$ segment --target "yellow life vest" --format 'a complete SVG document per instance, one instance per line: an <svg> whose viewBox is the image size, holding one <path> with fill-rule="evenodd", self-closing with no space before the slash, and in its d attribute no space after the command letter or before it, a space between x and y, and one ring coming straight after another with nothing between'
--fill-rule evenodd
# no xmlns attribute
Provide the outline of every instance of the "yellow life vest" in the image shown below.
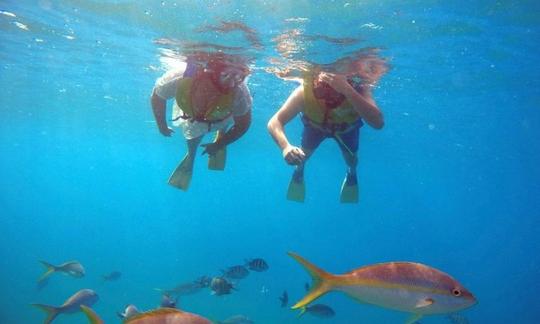
<svg viewBox="0 0 540 324"><path fill-rule="evenodd" d="M192 102L191 93L193 78L189 77L185 77L180 80L176 92L176 101L178 106L183 112L185 117L198 121L211 122L217 122L226 119L232 114L233 94L232 92L227 94L221 95L215 104L204 112L200 113L195 111Z"/></svg>
<svg viewBox="0 0 540 324"><path fill-rule="evenodd" d="M311 121L321 125L334 124L352 124L360 119L359 114L354 109L351 103L347 99L340 105L332 109L328 109L324 104L319 103L313 92L313 77L312 74L304 76L303 86L304 92L304 115Z"/></svg>

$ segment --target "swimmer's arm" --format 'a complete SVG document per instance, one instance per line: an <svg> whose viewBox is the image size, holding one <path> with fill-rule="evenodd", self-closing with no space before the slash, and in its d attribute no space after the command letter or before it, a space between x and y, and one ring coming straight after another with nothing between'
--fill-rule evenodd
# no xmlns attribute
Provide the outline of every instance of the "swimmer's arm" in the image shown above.
<svg viewBox="0 0 540 324"><path fill-rule="evenodd" d="M384 125L383 115L373 99L369 88L364 89L363 93L357 92L347 81L346 76L330 73L321 73L320 79L330 84L330 86L340 93L342 93L353 106L354 110L358 113L360 117L372 127L376 129L381 129Z"/></svg>
<svg viewBox="0 0 540 324"><path fill-rule="evenodd" d="M251 108L243 115L238 116L234 116L234 125L224 134L218 138L216 144L220 146L225 146L230 144L234 142L244 135L250 127L251 123Z"/></svg>
<svg viewBox="0 0 540 324"><path fill-rule="evenodd" d="M151 103L153 114L159 130L162 135L167 136L171 136L173 130L168 127L165 116L166 112L166 100L158 96L154 90L151 97Z"/></svg>
<svg viewBox="0 0 540 324"><path fill-rule="evenodd" d="M283 105L269 121L267 125L267 128L270 134L282 151L291 146L285 134L284 127L286 124L302 111L304 102L303 93L303 86L298 86Z"/></svg>
<svg viewBox="0 0 540 324"><path fill-rule="evenodd" d="M352 104L355 110L365 122L375 129L379 129L383 128L384 124L384 120L383 115L373 99L370 90L368 89L362 94L358 93L353 87L349 86L347 89L342 92L346 97L348 101Z"/></svg>

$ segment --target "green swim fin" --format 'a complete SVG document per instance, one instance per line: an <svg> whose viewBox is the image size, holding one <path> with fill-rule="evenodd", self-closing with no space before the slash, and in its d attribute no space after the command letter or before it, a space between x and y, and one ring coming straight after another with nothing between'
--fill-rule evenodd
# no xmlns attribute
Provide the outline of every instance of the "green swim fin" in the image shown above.
<svg viewBox="0 0 540 324"><path fill-rule="evenodd" d="M295 173L292 177L289 184L287 194L287 199L290 200L300 202L304 202L305 196L305 185L303 177L304 176L298 175Z"/></svg>
<svg viewBox="0 0 540 324"><path fill-rule="evenodd" d="M359 197L358 199L359 193L356 174L347 173L347 174L342 184L340 196L340 203L358 203Z"/></svg>
<svg viewBox="0 0 540 324"><path fill-rule="evenodd" d="M173 186L184 191L188 190L192 176L193 170L193 161L186 156L182 161L176 168L171 175L168 181L169 185Z"/></svg>
<svg viewBox="0 0 540 324"><path fill-rule="evenodd" d="M208 165L208 169L215 170L220 170L220 171L224 170L225 166L226 158L226 147L224 147L224 148L218 151L214 154L213 155L209 155Z"/></svg>

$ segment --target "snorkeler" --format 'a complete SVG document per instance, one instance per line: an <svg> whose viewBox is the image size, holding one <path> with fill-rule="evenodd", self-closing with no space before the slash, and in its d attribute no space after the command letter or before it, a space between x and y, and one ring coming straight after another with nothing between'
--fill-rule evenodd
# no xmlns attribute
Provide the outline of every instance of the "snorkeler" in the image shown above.
<svg viewBox="0 0 540 324"><path fill-rule="evenodd" d="M251 111L252 99L249 91L244 81L250 72L245 62L239 58L223 54L207 54L189 58L186 67L167 72L156 81L151 98L151 104L156 122L161 135L170 136L174 131L168 127L165 117L167 99L175 98L173 109L173 125L182 128L183 134L186 139L188 152L169 178L168 183L173 186L186 191L189 187L192 175L196 151L204 135L211 132L217 131L214 142L200 145L204 147L203 154L209 154L208 168L214 170L223 170L225 166L226 146L234 142L246 133L251 123Z"/></svg>
<svg viewBox="0 0 540 324"><path fill-rule="evenodd" d="M313 67L308 71L302 72L302 85L296 88L283 105L268 122L268 129L271 135L281 150L284 159L289 165L297 165L288 188L287 199L296 201L303 202L305 197L304 170L305 163L322 141L328 138L333 138L338 144L348 168L341 189L340 202L345 203L358 203L358 192L356 168L358 159L359 134L361 126L366 123L375 129L381 129L384 125L383 115L373 99L371 88L376 81L369 74L369 68L365 69L367 62L359 60L348 63L348 71L339 73L324 71L319 67ZM293 146L289 141L284 130L284 126L300 113L304 125L301 142L301 147ZM373 60L368 64L381 64L382 60Z"/></svg>

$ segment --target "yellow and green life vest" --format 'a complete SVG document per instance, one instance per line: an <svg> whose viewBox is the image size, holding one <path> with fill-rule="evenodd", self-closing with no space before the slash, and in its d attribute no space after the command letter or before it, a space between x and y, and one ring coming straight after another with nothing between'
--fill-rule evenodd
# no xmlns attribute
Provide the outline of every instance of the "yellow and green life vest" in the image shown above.
<svg viewBox="0 0 540 324"><path fill-rule="evenodd" d="M211 122L216 122L221 121L227 118L232 114L233 96L233 92L227 94L221 95L215 104L204 112L200 113L195 111L192 102L191 92L193 80L190 76L180 79L177 89L175 98L178 106L183 112L185 118L193 119L198 121Z"/></svg>
<svg viewBox="0 0 540 324"><path fill-rule="evenodd" d="M345 99L345 101L337 107L330 109L323 104L320 103L315 96L313 90L313 76L312 74L304 76L303 86L304 90L304 116L313 122L322 125L345 124L352 124L360 119L359 114L354 109L351 103Z"/></svg>

